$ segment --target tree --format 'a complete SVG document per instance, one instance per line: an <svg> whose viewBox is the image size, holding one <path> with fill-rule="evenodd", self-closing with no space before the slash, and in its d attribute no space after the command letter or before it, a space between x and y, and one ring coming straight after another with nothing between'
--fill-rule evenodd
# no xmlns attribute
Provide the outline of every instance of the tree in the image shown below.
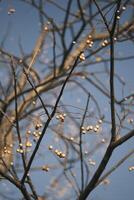
<svg viewBox="0 0 134 200"><path fill-rule="evenodd" d="M100 185L109 183L108 177L127 159L134 153L134 149L130 145L130 149L124 157L118 156L118 162L111 167L106 168L113 156L113 152L116 152L118 148L128 142L134 136L133 121L134 109L133 111L134 98L134 94L129 87L129 81L133 76L126 80L121 77L124 71L126 74L134 71L132 63L134 57L133 53L134 31L134 22L133 15L134 5L133 1L118 0L102 0L98 1L94 0L87 1L77 0L60 1L48 0L21 0L16 2L1 1L0 6L3 10L1 12L4 29L3 38L1 35L0 56L1 73L0 88L0 167L1 183L5 181L9 182L8 189L13 185L19 192L17 199L23 198L28 200L37 199L77 199L82 200L90 198L91 192L96 190ZM47 185L44 190L44 194L40 196L37 188L42 188ZM11 199L8 194L1 192L1 196L5 199ZM13 41L14 46L11 45L12 32L14 36ZM133 170L134 166L129 166L129 171ZM41 179L41 181L35 179L35 177ZM10 21L9 25L6 21Z"/></svg>

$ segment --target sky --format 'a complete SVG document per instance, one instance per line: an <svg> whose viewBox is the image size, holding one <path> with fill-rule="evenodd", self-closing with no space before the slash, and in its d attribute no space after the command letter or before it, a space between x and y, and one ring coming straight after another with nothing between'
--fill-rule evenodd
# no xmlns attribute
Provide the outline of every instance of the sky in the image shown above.
<svg viewBox="0 0 134 200"><path fill-rule="evenodd" d="M31 53L31 52L35 45L36 40L40 32L40 28L39 17L38 13L35 9L19 0L4 0L0 2L0 43L5 37L7 35L4 45L5 50L14 54L21 57L20 49L18 44L20 43L23 49L26 54ZM114 172L110 176L110 185L102 185L96 188L92 193L89 200L125 200L127 199L132 200L134 195L133 184L134 186L134 172L129 172L128 169L129 166L134 165L134 156L132 156ZM124 87L124 96L129 94L130 92L134 92L134 83L133 79L134 71L133 59L125 61L116 61L115 72L119 74L121 78L123 78L127 84ZM67 104L77 105L83 108L85 107L86 99L84 94L79 90L70 90L70 88L67 88L67 92L63 95L62 99L66 105ZM116 149L106 169L108 169L128 152L133 148L134 142L133 138L120 147ZM42 172L34 173L33 180L38 192L41 194L44 192L45 184L49 181L50 177L55 175L56 171L53 171L48 174L42 175ZM115 52L116 55L127 56L133 55L134 49L133 43L128 42L126 43L119 43L116 45ZM99 99L99 103L102 108L104 107L104 112L107 119L109 119L109 103L105 97L104 99L99 91L96 91L94 87L90 85L90 91L94 94L97 99ZM8 184L7 181L0 181L0 192L4 190L6 193L14 191L13 197L14 196L20 195L13 186L7 187ZM50 5L45 8L51 17L52 17L60 23L62 20L60 13ZM117 80L115 80L116 87L115 92L117 99L120 101L122 94L121 86ZM98 164L105 150L106 146L98 153L92 157L97 160ZM2 78L4 73L6 73L4 68L4 64L0 63L0 78ZM42 145L43 149L52 140L52 136L45 136L49 138ZM101 64L95 64L91 69L91 71L98 70L102 67ZM15 8L15 13L11 15L7 15L10 8ZM50 156L50 158L45 158L45 161L53 162L53 157ZM87 90L89 86L85 80L83 80L83 84L86 85ZM51 57L51 53L47 53L47 46L45 52L48 57ZM129 13L124 16L124 20L128 17ZM104 83L106 83L107 77L101 77L104 78ZM63 0L58 0L62 5ZM35 163L39 164L39 160L36 160ZM0 200L4 200L4 198L0 196ZM41 181L42 187L39 186ZM43 181L45 177L46 182ZM95 109L93 106L91 109ZM74 86L72 84L72 89ZM130 127L133 128L134 126ZM86 135L85 138L86 141Z"/></svg>

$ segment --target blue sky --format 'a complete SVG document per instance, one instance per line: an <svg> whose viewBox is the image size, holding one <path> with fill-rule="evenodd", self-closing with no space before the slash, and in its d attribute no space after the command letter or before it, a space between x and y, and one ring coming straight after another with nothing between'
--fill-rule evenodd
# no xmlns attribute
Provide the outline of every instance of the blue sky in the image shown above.
<svg viewBox="0 0 134 200"><path fill-rule="evenodd" d="M20 1L15 0L9 1L5 0L0 2L0 41L3 41L4 36L8 31L8 35L4 45L5 50L14 54L21 57L19 46L19 41L23 48L23 49L26 54L31 52L35 45L36 40L40 32L39 16L36 10L30 6ZM128 169L129 166L134 165L134 158L132 155L128 160L115 171L110 177L110 184L108 185L100 186L96 188L88 199L95 200L125 200L127 199L132 200L134 195L133 187L134 183L134 172L129 172ZM119 74L125 81L127 83L124 88L124 96L129 94L134 91L134 83L133 79L134 73L133 59L125 61L117 61L115 64L115 72ZM78 89L74 90L70 90L70 86L67 86L66 91L62 98L63 102L66 104L70 104L79 106L84 109L86 100L86 95L82 91ZM34 173L33 181L40 195L44 192L46 183L49 183L50 178L55 175L56 171L53 171L48 174L42 174L42 172ZM103 97L101 93L94 88L95 87L90 85L83 79L83 84L88 90L90 86L90 91L99 101L100 106L104 112L107 119L110 119L109 109L110 111L109 103L106 98ZM133 138L127 142L117 149L115 151L108 165L106 170L112 166L129 151L133 148L134 143ZM117 43L115 50L115 54L121 56L128 56L133 55L134 49L133 43L127 42L125 43ZM55 21L62 22L62 18L60 13L50 5L45 8L51 17L53 17ZM119 82L115 79L115 87L116 85L115 93L118 100L122 99L122 88ZM53 136L46 135L48 140L44 140L42 145L45 149L52 140L53 142ZM102 64L97 64L89 67L89 73L91 71L103 69ZM99 163L100 158L104 151L106 147L103 147L99 153L96 153L93 158ZM2 181L0 184L0 192L4 190L10 193L11 189L5 187L6 182ZM4 65L0 63L0 77L2 78L4 73L6 73L4 70ZM11 15L6 14L10 8L15 8L15 13ZM53 163L53 157L48 158L45 155L45 162ZM105 84L108 80L109 77L101 76ZM124 15L124 20L128 17L129 13ZM51 52L46 54L51 59ZM40 161L36 160L35 163L40 164ZM96 109L92 104L91 109ZM14 194L16 197L16 189L14 188L15 193ZM59 1L62 6L63 1ZM89 139L85 136L84 140ZM47 41L51 41L49 37ZM108 131L107 127L103 127ZM4 200L1 196L0 200ZM92 143L95 140L91 139ZM43 187L40 187L40 182ZM74 2L74 7L76 6ZM72 89L74 86L72 84ZM48 102L50 99L48 97ZM70 38L67 40L70 41ZM49 42L46 44L49 45ZM132 129L134 126L131 126ZM45 22L47 23L47 19Z"/></svg>

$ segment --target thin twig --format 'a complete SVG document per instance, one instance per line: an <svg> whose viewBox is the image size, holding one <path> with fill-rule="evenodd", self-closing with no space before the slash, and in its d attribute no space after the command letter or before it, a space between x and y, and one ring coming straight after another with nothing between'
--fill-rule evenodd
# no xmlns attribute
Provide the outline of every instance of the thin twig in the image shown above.
<svg viewBox="0 0 134 200"><path fill-rule="evenodd" d="M76 66L77 62L79 58L79 56L75 61L70 71L70 72L67 77L65 81L66 82L64 82L59 95L57 99L53 110L50 116L46 122L44 127L42 131L42 133L39 139L33 152L30 158L27 166L21 181L22 183L23 184L27 175L27 173L28 173L30 169L36 154L39 148L39 147L44 135L45 134L49 124L54 116L59 102L62 95L65 87L73 71Z"/></svg>
<svg viewBox="0 0 134 200"><path fill-rule="evenodd" d="M102 182L104 182L102 181L106 178L113 172L122 164L132 155L134 154L134 149L126 155L119 161L109 170L100 178L96 185L96 187Z"/></svg>
<svg viewBox="0 0 134 200"><path fill-rule="evenodd" d="M83 160L83 151L82 144L83 146L82 141L82 127L84 123L86 115L88 108L90 98L90 94L89 93L88 97L85 109L84 113L80 127L80 131L79 135L80 139L79 143L80 151L80 161L81 175L81 193L83 193L84 185L84 175Z"/></svg>

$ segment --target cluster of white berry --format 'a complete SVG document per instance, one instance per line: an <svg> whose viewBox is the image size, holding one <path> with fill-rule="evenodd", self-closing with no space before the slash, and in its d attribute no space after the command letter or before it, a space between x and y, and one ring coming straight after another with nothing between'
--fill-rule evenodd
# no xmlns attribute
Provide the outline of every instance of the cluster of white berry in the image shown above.
<svg viewBox="0 0 134 200"><path fill-rule="evenodd" d="M101 127L100 124L102 124L102 121L101 118L95 126L91 125L85 126L87 127L82 126L81 129L81 133L86 134L84 133L92 131L98 133L99 132Z"/></svg>
<svg viewBox="0 0 134 200"><path fill-rule="evenodd" d="M16 10L14 9L16 8L9 8L8 13L8 15L10 15L14 14Z"/></svg>
<svg viewBox="0 0 134 200"><path fill-rule="evenodd" d="M60 122L64 122L66 115L66 113L61 113L57 115L56 114L56 119L62 121Z"/></svg>
<svg viewBox="0 0 134 200"><path fill-rule="evenodd" d="M60 158L65 158L66 157L65 153L64 153L61 151L57 149L53 150L53 146L51 145L47 148L52 151L54 151L52 152L56 154L54 155L56 155Z"/></svg>
<svg viewBox="0 0 134 200"><path fill-rule="evenodd" d="M134 170L134 166L132 166L128 168L129 171L133 171Z"/></svg>
<svg viewBox="0 0 134 200"><path fill-rule="evenodd" d="M46 165L44 165L43 167L42 165L42 170L47 172L51 169Z"/></svg>

